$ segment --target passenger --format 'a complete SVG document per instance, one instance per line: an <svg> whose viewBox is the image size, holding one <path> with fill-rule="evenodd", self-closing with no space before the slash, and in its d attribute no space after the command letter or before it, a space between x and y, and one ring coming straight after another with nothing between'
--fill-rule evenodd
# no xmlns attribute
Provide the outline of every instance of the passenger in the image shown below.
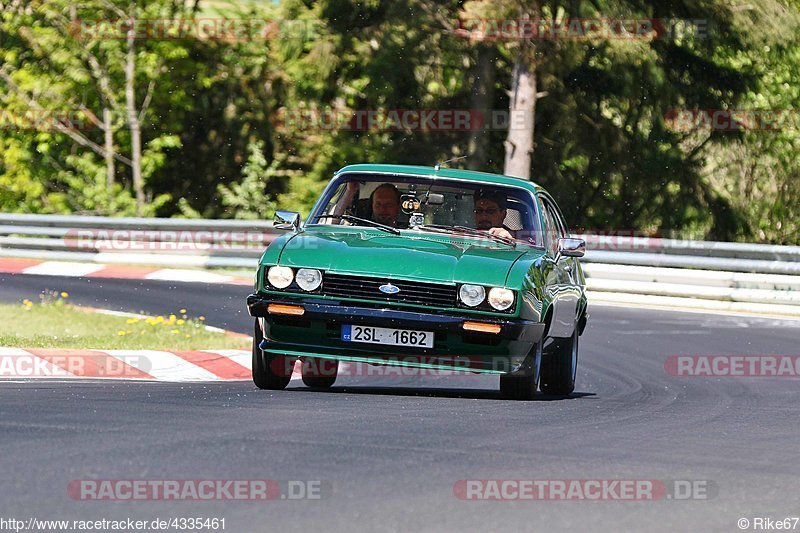
<svg viewBox="0 0 800 533"><path fill-rule="evenodd" d="M507 212L507 203L505 195L500 193L488 190L479 190L473 195L474 203L475 225L477 229L488 231L490 234L511 239L515 239L513 230L504 226L504 222Z"/></svg>

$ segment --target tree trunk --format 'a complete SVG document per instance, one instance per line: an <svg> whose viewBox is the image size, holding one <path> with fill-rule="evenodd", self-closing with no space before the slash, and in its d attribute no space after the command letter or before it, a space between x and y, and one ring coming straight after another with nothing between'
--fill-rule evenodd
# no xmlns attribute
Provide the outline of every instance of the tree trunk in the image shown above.
<svg viewBox="0 0 800 533"><path fill-rule="evenodd" d="M473 76L473 88L471 98L471 105L473 112L478 111L484 119L484 128L480 130L473 130L470 135L467 152L469 156L466 162L466 168L473 170L485 170L488 154L489 138L487 134L487 126L491 126L494 96L496 50L493 46L482 43L478 45L476 63Z"/></svg>
<svg viewBox="0 0 800 533"><path fill-rule="evenodd" d="M145 200L141 164L141 130L136 107L135 96L135 36L134 21L136 17L135 5L131 3L130 8L130 14L131 28L127 35L127 57L125 69L125 88L128 123L131 137L133 185L136 199L137 215L142 216Z"/></svg>
<svg viewBox="0 0 800 533"><path fill-rule="evenodd" d="M104 144L106 168L107 187L111 190L115 180L115 167L114 158L113 135L111 117L111 110L107 107L103 107Z"/></svg>
<svg viewBox="0 0 800 533"><path fill-rule="evenodd" d="M532 155L534 147L534 117L537 95L537 84L534 57L528 46L523 45L519 49L513 71L509 107L508 134L505 143L505 161L504 174L527 179L531 179L531 171Z"/></svg>

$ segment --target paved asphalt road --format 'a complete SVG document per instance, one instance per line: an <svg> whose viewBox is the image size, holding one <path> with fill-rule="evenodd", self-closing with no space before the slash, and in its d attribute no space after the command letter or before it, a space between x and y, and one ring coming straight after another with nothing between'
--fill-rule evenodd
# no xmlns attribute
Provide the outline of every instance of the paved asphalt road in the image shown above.
<svg viewBox="0 0 800 533"><path fill-rule="evenodd" d="M762 518L800 517L800 380L793 378L724 378L672 377L664 369L665 358L674 354L800 354L800 322L594 306L581 346L577 392L569 399L515 402L498 398L496 377L344 377L331 392L312 392L298 385L281 392L258 391L250 382L202 384L51 381L0 383L0 518L87 519L116 518L225 517L227 531L489 531L738 531L738 518ZM183 307L207 317L210 324L248 333L252 325L242 303L248 287L0 275L0 301L17 301L49 288L69 291L72 302L105 308L164 313ZM117 502L73 501L66 491L70 479L239 479L322 480L324 498L317 500L254 502ZM684 501L463 501L454 496L454 483L466 479L601 479L696 480L708 487L710 498Z"/></svg>

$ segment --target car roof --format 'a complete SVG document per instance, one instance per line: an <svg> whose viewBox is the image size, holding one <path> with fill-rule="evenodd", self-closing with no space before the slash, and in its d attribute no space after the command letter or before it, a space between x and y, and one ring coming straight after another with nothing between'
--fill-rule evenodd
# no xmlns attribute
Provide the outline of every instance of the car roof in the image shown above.
<svg viewBox="0 0 800 533"><path fill-rule="evenodd" d="M381 173L410 176L439 177L480 182L489 183L497 185L507 185L525 188L533 192L544 189L535 183L521 178L470 170L446 168L438 168L426 166L388 164L354 164L343 167L336 172L335 176L345 173Z"/></svg>

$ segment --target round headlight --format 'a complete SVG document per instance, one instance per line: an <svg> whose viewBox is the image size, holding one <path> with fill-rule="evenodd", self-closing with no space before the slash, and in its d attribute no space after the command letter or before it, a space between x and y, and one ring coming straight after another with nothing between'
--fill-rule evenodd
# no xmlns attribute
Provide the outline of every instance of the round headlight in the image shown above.
<svg viewBox="0 0 800 533"><path fill-rule="evenodd" d="M480 304L485 299L485 290L483 286L466 284L460 287L459 292L459 298L466 306L474 307Z"/></svg>
<svg viewBox="0 0 800 533"><path fill-rule="evenodd" d="M278 266L274 266L269 269L267 277L270 284L274 287L279 289L283 289L287 287L292 283L294 275L292 269L288 267Z"/></svg>
<svg viewBox="0 0 800 533"><path fill-rule="evenodd" d="M501 311L508 309L514 302L514 292L505 288L499 288L495 287L489 291L488 300L491 306L495 309Z"/></svg>
<svg viewBox="0 0 800 533"><path fill-rule="evenodd" d="M305 291L313 291L321 285L322 281L322 274L320 271L315 269L302 268L297 271L296 280L299 287Z"/></svg>

